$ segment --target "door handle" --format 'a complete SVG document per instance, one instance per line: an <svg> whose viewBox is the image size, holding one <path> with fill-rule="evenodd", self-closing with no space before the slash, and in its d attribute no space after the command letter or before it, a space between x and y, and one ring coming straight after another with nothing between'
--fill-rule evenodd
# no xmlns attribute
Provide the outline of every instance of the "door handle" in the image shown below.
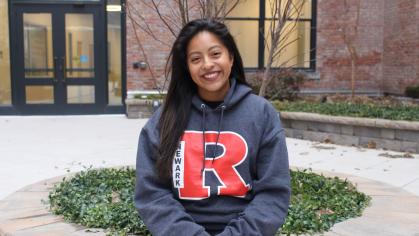
<svg viewBox="0 0 419 236"><path fill-rule="evenodd" d="M58 57L54 57L54 69L53 82L56 83L58 82L58 77L57 79L58 75L57 70L57 66L60 67L58 59Z"/></svg>
<svg viewBox="0 0 419 236"><path fill-rule="evenodd" d="M62 73L62 82L65 83L66 81L66 62L65 57L61 57L60 70Z"/></svg>

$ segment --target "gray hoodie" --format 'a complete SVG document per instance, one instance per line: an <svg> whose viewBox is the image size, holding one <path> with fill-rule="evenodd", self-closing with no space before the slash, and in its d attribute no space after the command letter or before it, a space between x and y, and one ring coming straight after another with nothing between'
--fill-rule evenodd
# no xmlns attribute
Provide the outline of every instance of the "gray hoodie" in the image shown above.
<svg viewBox="0 0 419 236"><path fill-rule="evenodd" d="M174 235L179 236L188 235L260 235L265 236L274 235L283 223L288 210L290 194L290 181L288 157L284 133L278 114L271 104L263 98L252 94L250 89L232 79L230 89L222 104L212 110L197 96L193 97L190 119L173 160L172 187L162 186L156 178L155 166L157 149L159 142L159 134L157 126L161 111L157 111L143 128L140 135L137 158L137 168L135 204L142 219L153 235Z"/></svg>

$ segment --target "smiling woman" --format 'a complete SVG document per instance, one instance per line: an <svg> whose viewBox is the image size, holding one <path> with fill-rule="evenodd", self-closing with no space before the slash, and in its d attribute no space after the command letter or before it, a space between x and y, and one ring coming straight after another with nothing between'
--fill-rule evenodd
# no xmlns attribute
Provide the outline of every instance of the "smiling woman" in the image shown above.
<svg viewBox="0 0 419 236"><path fill-rule="evenodd" d="M209 32L203 31L195 36L190 42L187 49L188 67L192 80L197 84L199 96L207 101L222 101L230 88L229 77L233 63L233 58L230 54L227 49L215 35Z"/></svg>
<svg viewBox="0 0 419 236"><path fill-rule="evenodd" d="M137 185L135 195L135 202L138 212L153 235L256 235L273 236L284 222L288 210L290 195L290 176L284 131L281 126L278 114L268 101L251 93L251 89L246 83L241 56L233 38L224 24L213 20L201 19L187 23L179 34L172 47L170 61L171 79L164 105L154 114L141 131L137 157Z"/></svg>

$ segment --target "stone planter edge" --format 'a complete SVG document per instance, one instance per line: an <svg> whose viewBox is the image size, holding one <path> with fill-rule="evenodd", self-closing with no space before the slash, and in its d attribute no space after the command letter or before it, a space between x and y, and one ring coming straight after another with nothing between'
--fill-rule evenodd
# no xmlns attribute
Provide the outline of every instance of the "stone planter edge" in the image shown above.
<svg viewBox="0 0 419 236"><path fill-rule="evenodd" d="M128 98L125 100L126 108L126 114L127 118L131 119L148 118L152 115L153 111L153 102L158 101L160 105L161 104L163 103L163 99L144 99Z"/></svg>
<svg viewBox="0 0 419 236"><path fill-rule="evenodd" d="M388 120L384 119L363 118L355 117L336 116L317 114L318 113L295 112L280 112L281 118L285 119L305 121L309 121L325 123L330 123L346 125L361 126L380 128L394 129L411 130L419 131L419 122L411 121Z"/></svg>
<svg viewBox="0 0 419 236"><path fill-rule="evenodd" d="M284 129L287 137L322 142L326 141L342 145L356 146L374 148L381 148L387 150L415 153L419 153L419 122L413 121L404 121L364 118L323 115L314 113L296 112L279 112Z"/></svg>

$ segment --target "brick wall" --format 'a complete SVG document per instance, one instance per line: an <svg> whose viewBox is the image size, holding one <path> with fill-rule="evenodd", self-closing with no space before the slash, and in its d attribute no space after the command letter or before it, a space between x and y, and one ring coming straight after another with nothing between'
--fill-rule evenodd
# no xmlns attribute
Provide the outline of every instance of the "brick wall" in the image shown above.
<svg viewBox="0 0 419 236"><path fill-rule="evenodd" d="M143 4L142 1L132 0L128 0L127 9L127 23L126 27L127 35L126 34L127 42L127 90L130 91L134 90L155 89L156 85L152 75L156 78L158 78L158 82L157 86L161 85L164 81L164 68L170 49L169 45L174 40L174 36L163 26L161 21L155 11L153 11L150 7ZM149 69L136 69L133 67L133 63L139 61L146 61L138 40L140 41L152 71L152 74ZM136 24L134 22L140 23L142 27L150 27L155 34L156 39L146 33ZM170 7L161 7L162 14L169 14ZM140 19L139 14L144 17ZM163 1L170 3L173 1ZM132 27L135 26L136 30Z"/></svg>
<svg viewBox="0 0 419 236"><path fill-rule="evenodd" d="M350 55L347 50L341 32L345 27L349 33L347 34L350 38L352 34L349 30L354 29L357 7L351 4L347 14L342 1L319 0L317 12L317 24L316 71L320 74L320 79L309 81L302 90L350 91L351 87L351 66ZM354 43L359 55L359 59L357 65L355 88L360 91L375 91L380 90L380 83L378 82L382 76L383 32L383 26L384 22L383 9L384 5L382 0L361 0L360 16L358 27L358 37L354 39ZM347 2L351 3L354 1L350 0Z"/></svg>
<svg viewBox="0 0 419 236"><path fill-rule="evenodd" d="M406 85L419 84L419 27L416 23L419 19L419 0L361 0L361 5L358 36L354 42L359 55L356 74L356 92L389 93L402 93ZM344 1L318 0L317 21L316 72L321 78L308 81L301 90L306 91L322 91L339 92L351 90L350 59L341 35L338 30L343 27L350 29L354 24L356 9L353 4L350 4L349 13L345 15ZM134 90L153 89L155 85L149 71L136 69L132 67L133 62L144 60L144 57L137 42L130 17L127 17L127 90ZM164 45L138 29L140 39L143 44L155 76L160 78L159 83L162 84L164 67L169 50L169 45ZM135 14L141 13L152 28L157 30L159 39L170 44L173 40L172 34L162 27L161 22L156 13L140 3L141 1L128 0L128 7L136 10L130 11ZM169 7L163 7L162 14L170 14ZM347 1L351 3L356 0Z"/></svg>
<svg viewBox="0 0 419 236"><path fill-rule="evenodd" d="M419 0L361 0L361 7L359 23L359 35L355 41L355 45L359 53L358 68L356 72L356 91L361 92L403 94L406 86L419 84L419 45L418 41L419 31L419 25L415 22L419 21ZM342 27L350 28L354 23L356 12L356 7L352 6L349 11L352 18L347 16L344 11L343 1L318 0L317 33L317 53L316 58L317 66L316 70L320 76L320 80L313 80L307 83L303 90L310 91L320 90L333 91L341 91L350 90L351 86L350 69L350 58L338 29Z"/></svg>
<svg viewBox="0 0 419 236"><path fill-rule="evenodd" d="M127 35L127 91L138 90L144 90L155 89L157 86L161 88L165 81L165 67L167 59L169 55L171 46L175 38L174 34L166 27L155 10L150 7L152 5L150 0L127 0L127 23L126 27ZM170 20L175 20L174 13L176 10L176 1L167 1L157 1L160 5L159 10L161 15L165 18L176 35L180 29L180 22L170 22ZM133 63L139 61L145 61L146 59L138 41L139 39L144 49L145 54L148 60L150 69L137 69L133 68ZM191 9L197 9L198 2L189 1L189 5ZM154 33L154 37L143 30L148 27ZM190 19L197 18L197 12L191 12ZM134 31L133 25L136 26ZM138 24L141 24L142 29Z"/></svg>
<svg viewBox="0 0 419 236"><path fill-rule="evenodd" d="M384 90L391 93L403 93L405 86L413 84L419 84L419 45L418 40L419 34L419 27L417 23L419 19L419 0L385 0L384 36L383 77Z"/></svg>

